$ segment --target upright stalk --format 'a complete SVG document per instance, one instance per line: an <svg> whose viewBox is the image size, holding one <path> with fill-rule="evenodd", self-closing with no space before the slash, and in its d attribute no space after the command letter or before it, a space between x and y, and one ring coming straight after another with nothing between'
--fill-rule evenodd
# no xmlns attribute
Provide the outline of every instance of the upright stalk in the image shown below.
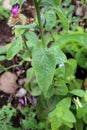
<svg viewBox="0 0 87 130"><path fill-rule="evenodd" d="M38 0L33 0L35 7L37 15L37 17L39 25L39 29L41 34L42 43L45 48L45 45L44 36L43 29L41 21L40 10L39 4L37 3L40 3L36 1Z"/></svg>

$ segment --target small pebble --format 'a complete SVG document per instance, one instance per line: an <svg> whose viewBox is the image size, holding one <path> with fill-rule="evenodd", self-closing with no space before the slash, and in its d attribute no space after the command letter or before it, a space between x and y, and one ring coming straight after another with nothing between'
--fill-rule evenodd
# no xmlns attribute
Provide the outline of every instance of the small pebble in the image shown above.
<svg viewBox="0 0 87 130"><path fill-rule="evenodd" d="M20 88L17 92L15 96L17 97L21 97L20 98L25 96L27 92L24 88Z"/></svg>

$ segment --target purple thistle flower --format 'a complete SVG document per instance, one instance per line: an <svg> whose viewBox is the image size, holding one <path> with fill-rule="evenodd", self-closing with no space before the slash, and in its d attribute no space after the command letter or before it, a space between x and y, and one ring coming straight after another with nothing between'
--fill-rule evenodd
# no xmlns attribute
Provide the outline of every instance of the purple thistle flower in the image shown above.
<svg viewBox="0 0 87 130"><path fill-rule="evenodd" d="M20 5L16 4L12 6L11 12L13 16L17 16L19 11L19 6Z"/></svg>

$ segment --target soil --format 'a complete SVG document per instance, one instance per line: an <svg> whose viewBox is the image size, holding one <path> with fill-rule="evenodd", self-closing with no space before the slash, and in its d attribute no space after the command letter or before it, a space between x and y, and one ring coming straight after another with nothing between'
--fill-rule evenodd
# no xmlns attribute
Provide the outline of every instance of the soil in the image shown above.
<svg viewBox="0 0 87 130"><path fill-rule="evenodd" d="M4 45L11 42L13 37L12 33L11 29L12 30L7 24L7 19L4 19L0 21L0 46L3 45Z"/></svg>

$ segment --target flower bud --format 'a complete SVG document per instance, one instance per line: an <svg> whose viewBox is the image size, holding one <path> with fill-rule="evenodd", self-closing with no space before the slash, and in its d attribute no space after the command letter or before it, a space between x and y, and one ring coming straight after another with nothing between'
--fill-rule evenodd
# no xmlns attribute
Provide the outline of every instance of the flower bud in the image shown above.
<svg viewBox="0 0 87 130"><path fill-rule="evenodd" d="M12 6L11 12L13 16L17 16L19 11L19 6L20 5L16 4Z"/></svg>

